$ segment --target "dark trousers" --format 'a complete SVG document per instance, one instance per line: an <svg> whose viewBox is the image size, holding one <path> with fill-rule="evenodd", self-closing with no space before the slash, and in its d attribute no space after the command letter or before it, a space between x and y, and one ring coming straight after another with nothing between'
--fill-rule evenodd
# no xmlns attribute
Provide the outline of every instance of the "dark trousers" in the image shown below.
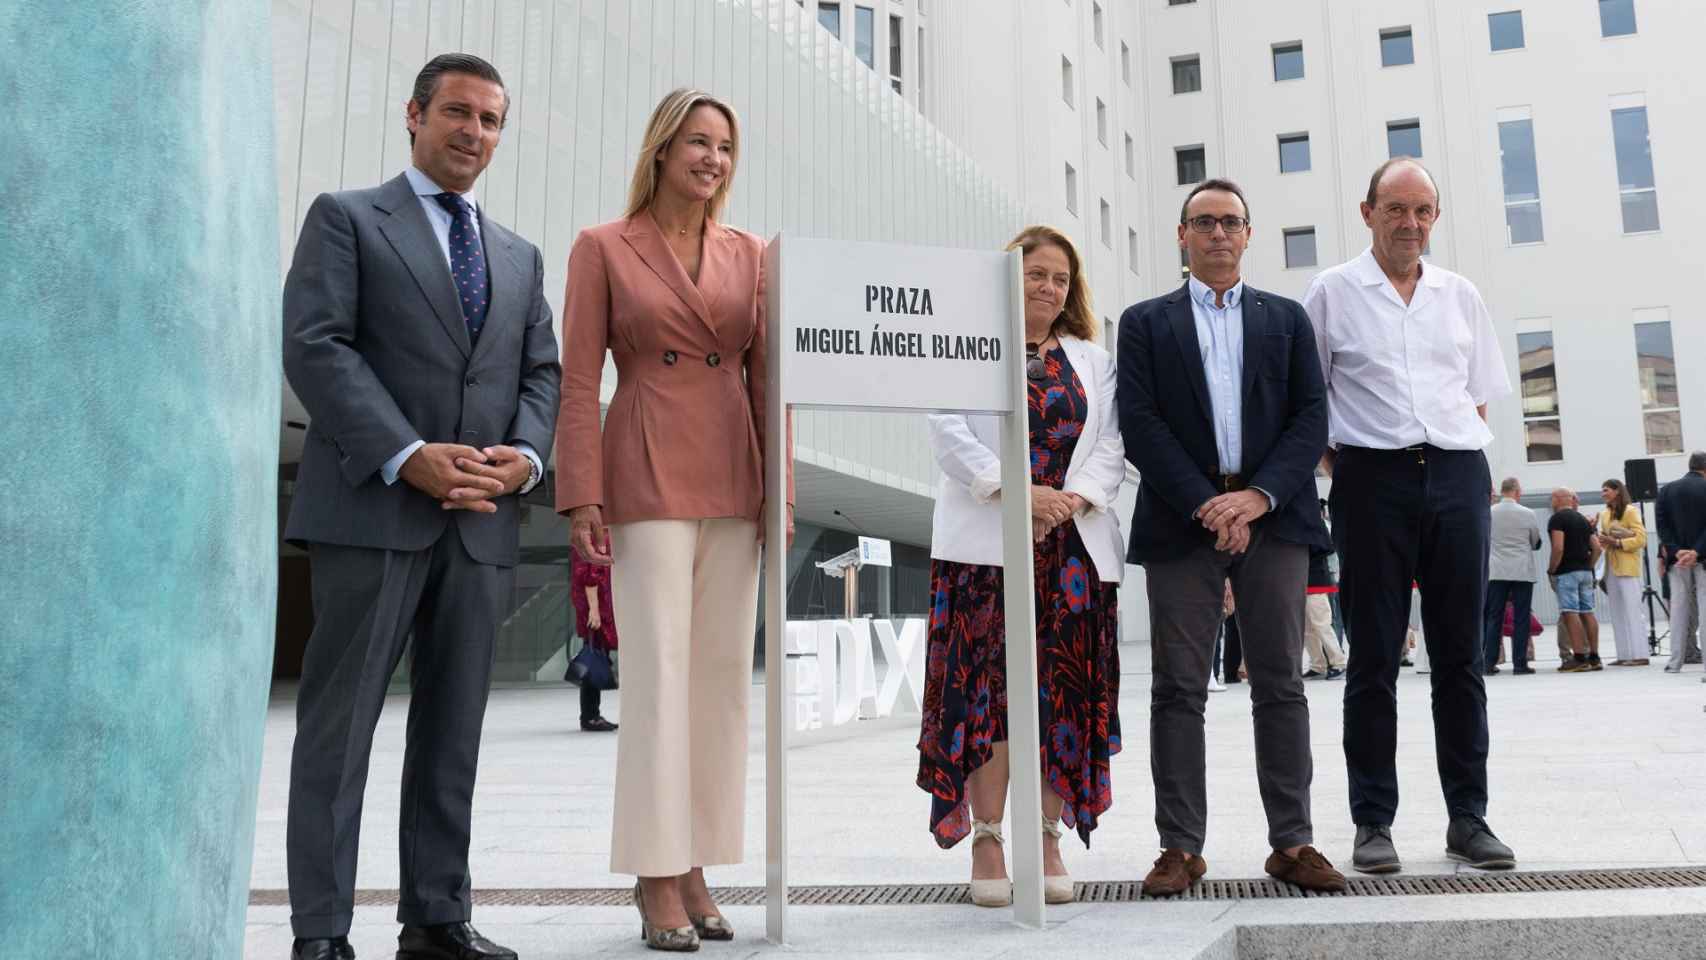
<svg viewBox="0 0 1706 960"><path fill-rule="evenodd" d="M287 827L287 859L293 931L300 938L346 936L351 926L362 806L374 731L392 674L412 631L411 691L402 774L399 831L400 881L398 921L424 925L470 920L471 905L468 863L473 788L502 603L509 598L514 571L472 560L452 523L442 538L425 551L405 552L313 544L310 551L315 627L306 649L297 703L297 731L292 754Z"/></svg>
<svg viewBox="0 0 1706 960"><path fill-rule="evenodd" d="M1450 816L1486 814L1488 731L1482 661L1490 518L1488 498L1491 482L1487 463L1481 451L1447 451L1427 446L1418 449L1385 451L1346 447L1336 457L1331 494L1332 531L1341 561L1340 596L1348 634L1358 638L1350 645L1344 700L1344 740L1352 818L1357 825L1391 825L1400 800L1395 760L1397 724L1396 684L1408 624L1412 580L1420 587L1424 636L1431 665L1432 710L1439 777Z"/></svg>
<svg viewBox="0 0 1706 960"><path fill-rule="evenodd" d="M583 722L592 720L600 716L602 691L590 684L582 683L579 688L580 710L580 718Z"/></svg>
<svg viewBox="0 0 1706 960"><path fill-rule="evenodd" d="M1496 665L1500 649L1504 611L1507 602L1513 607L1512 658L1513 668L1527 668L1533 581L1489 580L1484 613L1485 619L1483 668L1490 670Z"/></svg>
<svg viewBox="0 0 1706 960"><path fill-rule="evenodd" d="M1224 682L1237 682L1237 672L1243 661L1242 644L1236 616L1230 616L1225 618L1222 624L1221 677Z"/></svg>
<svg viewBox="0 0 1706 960"><path fill-rule="evenodd" d="M1309 795L1313 775L1307 700L1300 672L1308 557L1306 546L1268 539L1258 526L1246 553L1238 558L1203 544L1174 560L1144 562L1150 613L1153 676L1150 733L1156 823L1162 847L1202 853L1207 817L1204 717L1208 683L1226 579L1231 578L1243 659L1251 688L1258 784L1268 821L1270 844L1277 849L1313 842ZM1225 664L1235 672L1229 632Z"/></svg>

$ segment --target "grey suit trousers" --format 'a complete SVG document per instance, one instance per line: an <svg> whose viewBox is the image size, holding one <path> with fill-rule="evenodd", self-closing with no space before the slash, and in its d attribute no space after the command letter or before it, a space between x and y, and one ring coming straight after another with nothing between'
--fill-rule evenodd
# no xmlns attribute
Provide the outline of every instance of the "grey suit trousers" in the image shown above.
<svg viewBox="0 0 1706 960"><path fill-rule="evenodd" d="M1207 816L1204 715L1216 630L1221 620L1223 585L1231 579L1251 696L1259 790L1268 820L1270 845L1277 850L1312 842L1310 795L1313 773L1307 698L1300 672L1309 550L1303 545L1271 539L1257 526L1245 555L1237 558L1208 544L1191 547L1175 559L1144 561L1149 602L1153 674L1150 732L1156 823L1162 847L1202 854Z"/></svg>
<svg viewBox="0 0 1706 960"><path fill-rule="evenodd" d="M390 679L412 632L411 690L399 817L400 895L397 918L404 924L425 925L469 920L471 907L468 861L473 790L499 620L513 587L514 569L474 561L452 523L436 543L422 551L396 551L318 544L309 546L316 625L307 646L297 704L297 730L292 755L287 832L287 859L293 930L299 938L346 936L351 926L362 806L373 736Z"/></svg>

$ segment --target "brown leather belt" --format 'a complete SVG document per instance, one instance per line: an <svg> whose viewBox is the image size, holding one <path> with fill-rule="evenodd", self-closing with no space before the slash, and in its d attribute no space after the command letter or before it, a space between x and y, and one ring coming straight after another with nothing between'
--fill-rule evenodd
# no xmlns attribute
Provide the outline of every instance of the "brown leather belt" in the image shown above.
<svg viewBox="0 0 1706 960"><path fill-rule="evenodd" d="M1237 492L1247 488L1248 484L1245 478L1238 474L1231 474L1209 473L1208 478L1213 486L1221 493Z"/></svg>

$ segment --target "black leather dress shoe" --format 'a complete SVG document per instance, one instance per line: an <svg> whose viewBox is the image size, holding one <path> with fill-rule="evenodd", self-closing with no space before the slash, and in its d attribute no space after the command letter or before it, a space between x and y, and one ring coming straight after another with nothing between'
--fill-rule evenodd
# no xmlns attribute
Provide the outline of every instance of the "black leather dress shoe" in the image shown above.
<svg viewBox="0 0 1706 960"><path fill-rule="evenodd" d="M581 718L580 723L581 730L587 732L615 732L618 728L618 724L612 722L600 715L590 718Z"/></svg>
<svg viewBox="0 0 1706 960"><path fill-rule="evenodd" d="M399 947L395 960L517 960L517 953L487 940L467 921L429 926L404 926L398 938Z"/></svg>
<svg viewBox="0 0 1706 960"><path fill-rule="evenodd" d="M346 937L330 938L294 939L291 960L354 960L356 953Z"/></svg>

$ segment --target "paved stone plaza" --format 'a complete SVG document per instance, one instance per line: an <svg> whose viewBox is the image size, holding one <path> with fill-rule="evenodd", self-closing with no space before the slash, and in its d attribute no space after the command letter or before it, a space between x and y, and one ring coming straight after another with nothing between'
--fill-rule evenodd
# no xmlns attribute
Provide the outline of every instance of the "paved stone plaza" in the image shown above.
<svg viewBox="0 0 1706 960"><path fill-rule="evenodd" d="M762 907L728 909L740 937L733 945L706 944L702 954L740 956L994 957L1091 950L1108 957L1421 956L1383 943L1371 927L1308 927L1311 953L1287 952L1278 933L1303 925L1451 921L1392 941L1428 945L1428 954L1483 956L1492 942L1501 960L1534 956L1706 957L1706 888L1604 892L1092 904L1052 908L1046 933L1011 926L1008 912L963 906L794 907L787 951L764 944ZM1706 694L1700 666L1669 676L1656 658L1651 666L1563 676L1544 660L1533 677L1488 677L1492 747L1490 824L1515 849L1524 871L1706 865L1706 817L1697 801L1706 785ZM576 691L566 688L495 690L486 722L472 851L475 891L517 888L606 888L633 882L607 870L616 737L579 732ZM969 875L968 850L937 850L926 828L927 796L914 786L916 718L898 717L801 737L791 752L793 884L954 883ZM1124 646L1121 712L1127 747L1114 761L1115 802L1087 852L1069 836L1066 861L1078 880L1137 880L1157 854L1147 752L1148 649ZM1248 687L1239 684L1209 699L1210 823L1205 854L1212 878L1260 877L1268 846L1254 775ZM490 907L476 908L476 925L526 958L645 956L633 907ZM1444 810L1434 770L1427 679L1407 669L1400 683L1400 771L1405 797L1393 834L1409 875L1457 872L1444 853ZM359 887L395 889L397 800L407 698L393 697L379 724L366 800ZM280 687L268 715L251 887L272 892L286 887L284 839L294 691ZM1308 683L1314 720L1316 845L1347 872L1352 838L1339 736L1343 682ZM763 884L762 684L755 690L746 863L710 871L714 887ZM246 956L284 959L290 946L287 906L250 906ZM352 939L361 957L389 957L395 948L394 906L359 907ZM1559 953L1538 931L1567 932L1574 953ZM604 713L619 720L620 694L611 694ZM1676 951L1679 938L1700 945L1696 953Z"/></svg>

